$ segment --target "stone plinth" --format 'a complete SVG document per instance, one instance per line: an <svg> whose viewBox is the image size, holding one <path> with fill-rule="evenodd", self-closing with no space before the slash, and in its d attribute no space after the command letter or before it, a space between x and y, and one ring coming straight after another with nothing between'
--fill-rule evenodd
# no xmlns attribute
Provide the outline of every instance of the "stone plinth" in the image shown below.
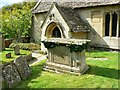
<svg viewBox="0 0 120 90"><path fill-rule="evenodd" d="M87 45L87 42L89 42L89 40L85 40L69 39L47 39L49 40L42 41L47 49L48 49L48 61L47 61L44 69L46 70L58 72L67 72L80 75L81 74L85 72L88 68L88 67L85 61L85 49Z"/></svg>

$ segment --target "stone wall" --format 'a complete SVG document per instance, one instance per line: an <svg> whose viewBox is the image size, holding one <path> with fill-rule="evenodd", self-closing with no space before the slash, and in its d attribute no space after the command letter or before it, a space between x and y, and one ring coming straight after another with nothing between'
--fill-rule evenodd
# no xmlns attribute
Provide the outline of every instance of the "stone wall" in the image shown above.
<svg viewBox="0 0 120 90"><path fill-rule="evenodd" d="M41 33L42 29L41 31L41 26L45 18L46 13L42 13L40 14L33 14L33 19L32 17L33 21L32 19L33 23L32 21L32 26L31 37L32 35L31 40L39 44L41 39Z"/></svg>
<svg viewBox="0 0 120 90"><path fill-rule="evenodd" d="M84 32L86 33L82 32L75 33L71 32L71 37L74 39L86 39L88 35L88 33Z"/></svg>
<svg viewBox="0 0 120 90"><path fill-rule="evenodd" d="M120 11L120 6L116 6L118 5L114 6L110 6L100 7L88 8L84 8L78 9L75 11L79 13L79 14L86 23L88 23L88 24L91 29L90 33L88 35L88 39L91 39L91 45L94 46L103 47L116 49L120 49L120 44L117 42L120 42L120 37L110 37L110 36L108 37L104 36L105 32L104 34L105 28L105 21L104 23L105 19L105 13L108 12ZM120 17L118 18L120 19ZM120 22L120 20L118 21Z"/></svg>

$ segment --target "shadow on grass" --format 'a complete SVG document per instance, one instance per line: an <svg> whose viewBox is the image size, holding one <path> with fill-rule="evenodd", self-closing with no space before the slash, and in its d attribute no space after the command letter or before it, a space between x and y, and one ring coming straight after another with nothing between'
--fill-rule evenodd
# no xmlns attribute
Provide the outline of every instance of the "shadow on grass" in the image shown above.
<svg viewBox="0 0 120 90"><path fill-rule="evenodd" d="M30 83L34 83L33 82L32 80L37 78L41 76L41 72L43 71L43 67L45 63L45 60L42 61L38 64L30 67L32 71L32 75L26 80L22 81L20 85L14 88L31 88L27 85Z"/></svg>
<svg viewBox="0 0 120 90"><path fill-rule="evenodd" d="M33 57L31 58L33 59L28 61L29 65L32 64L38 60L37 58Z"/></svg>
<svg viewBox="0 0 120 90"><path fill-rule="evenodd" d="M86 72L86 74L90 74L100 76L111 78L115 79L119 79L119 77L118 73L120 73L120 70L108 68L95 66L90 65L89 67L91 68Z"/></svg>
<svg viewBox="0 0 120 90"><path fill-rule="evenodd" d="M12 56L10 57L6 57L6 59L14 59L14 57Z"/></svg>
<svg viewBox="0 0 120 90"><path fill-rule="evenodd" d="M4 49L6 50L2 50L5 51L15 51L11 49Z"/></svg>
<svg viewBox="0 0 120 90"><path fill-rule="evenodd" d="M25 54L17 54L20 55L27 55Z"/></svg>

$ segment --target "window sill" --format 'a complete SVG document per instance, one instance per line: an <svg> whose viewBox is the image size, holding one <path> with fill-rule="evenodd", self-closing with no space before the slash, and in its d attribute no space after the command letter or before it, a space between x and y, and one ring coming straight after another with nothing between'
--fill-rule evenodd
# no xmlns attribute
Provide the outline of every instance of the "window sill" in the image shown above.
<svg viewBox="0 0 120 90"><path fill-rule="evenodd" d="M114 36L116 37L112 36L104 36L102 37L114 38L120 38L120 37Z"/></svg>
<svg viewBox="0 0 120 90"><path fill-rule="evenodd" d="M113 37L107 36L103 36L103 38L107 38L116 39L120 39L120 37Z"/></svg>

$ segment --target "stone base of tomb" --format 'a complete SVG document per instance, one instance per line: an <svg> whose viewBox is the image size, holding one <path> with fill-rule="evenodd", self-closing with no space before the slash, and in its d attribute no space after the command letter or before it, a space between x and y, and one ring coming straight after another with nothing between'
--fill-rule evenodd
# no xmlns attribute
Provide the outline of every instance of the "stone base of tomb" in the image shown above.
<svg viewBox="0 0 120 90"><path fill-rule="evenodd" d="M43 69L47 71L59 73L72 73L70 74L80 75L87 71L89 68L87 65L83 66L80 67L82 68L78 68L65 65L52 62L48 62L50 61L46 62L46 63Z"/></svg>

